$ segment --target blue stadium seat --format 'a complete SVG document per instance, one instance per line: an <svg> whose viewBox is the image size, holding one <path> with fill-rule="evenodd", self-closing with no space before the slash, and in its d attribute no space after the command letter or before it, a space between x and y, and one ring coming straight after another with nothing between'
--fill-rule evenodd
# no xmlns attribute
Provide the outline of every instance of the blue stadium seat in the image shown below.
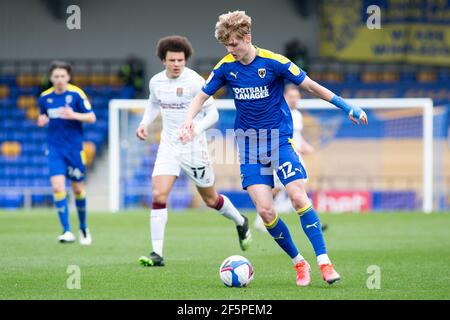
<svg viewBox="0 0 450 320"><path fill-rule="evenodd" d="M0 74L0 84L5 84L11 87L17 86L16 85L16 76L12 74Z"/></svg>

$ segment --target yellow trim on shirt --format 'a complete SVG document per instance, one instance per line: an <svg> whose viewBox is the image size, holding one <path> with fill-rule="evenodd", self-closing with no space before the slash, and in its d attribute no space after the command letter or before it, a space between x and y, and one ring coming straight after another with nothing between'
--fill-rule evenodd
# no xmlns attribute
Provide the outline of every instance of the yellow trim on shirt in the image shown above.
<svg viewBox="0 0 450 320"><path fill-rule="evenodd" d="M52 87L42 92L40 96L43 96L53 93L55 89L53 88L55 87Z"/></svg>
<svg viewBox="0 0 450 320"><path fill-rule="evenodd" d="M265 49L257 48L256 55L257 53L257 56L264 58L275 60L283 64L289 63L290 61L289 59L284 56Z"/></svg>
<svg viewBox="0 0 450 320"><path fill-rule="evenodd" d="M227 63L231 63L236 61L234 57L230 54L227 55L221 60L217 63L213 70L215 70L219 68L222 64Z"/></svg>

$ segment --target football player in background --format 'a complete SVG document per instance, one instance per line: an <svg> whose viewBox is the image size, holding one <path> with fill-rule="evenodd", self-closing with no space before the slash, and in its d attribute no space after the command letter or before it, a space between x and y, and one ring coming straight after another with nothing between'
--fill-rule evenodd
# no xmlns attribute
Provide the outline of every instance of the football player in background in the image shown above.
<svg viewBox="0 0 450 320"><path fill-rule="evenodd" d="M86 174L85 157L83 149L83 138L82 123L96 123L96 116L86 95L83 90L69 83L72 69L70 64L60 61L54 61L50 67L49 74L52 87L42 92L38 100L38 104L40 108L40 114L36 124L41 127L48 125L48 148L47 153L50 178L54 196L54 201L63 230L62 234L57 238L60 243L71 243L75 241L75 236L72 232L69 220L69 211L66 190L66 176L71 180L71 185L75 198L79 221L79 242L83 245L90 245L93 241L87 223L86 200L85 187L83 182Z"/></svg>
<svg viewBox="0 0 450 320"><path fill-rule="evenodd" d="M218 194L214 186L215 178L213 170L209 160L205 130L209 128L217 122L218 114L213 98L206 99L200 106L199 114L193 120L195 127L193 140L187 144L182 144L179 139L179 130L184 122L189 105L196 94L200 92L205 80L193 70L185 66L193 51L191 44L187 38L179 36L169 36L159 40L157 46L157 54L166 68L152 77L149 84L150 93L148 106L145 111L143 118L136 132L138 139L145 140L148 136L148 127L155 119L161 110L162 117L162 130L160 143L152 175L152 207L150 217L151 238L153 251L147 256L140 257L139 262L145 266L164 266L163 254L164 232L168 217L167 200L171 190L181 170L195 183L198 191L207 206L216 210L220 214L235 223L237 229L241 250L247 250L251 241L251 235L248 225L248 219L240 213L225 195Z"/></svg>

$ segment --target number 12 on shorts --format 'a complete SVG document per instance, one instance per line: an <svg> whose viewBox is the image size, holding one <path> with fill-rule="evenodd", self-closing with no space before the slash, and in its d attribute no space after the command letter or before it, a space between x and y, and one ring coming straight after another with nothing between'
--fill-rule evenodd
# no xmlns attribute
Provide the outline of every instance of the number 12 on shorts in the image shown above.
<svg viewBox="0 0 450 320"><path fill-rule="evenodd" d="M277 168L282 171L284 179L287 179L295 175L295 171L292 170L292 165L290 161L286 161L288 162L285 162L280 166Z"/></svg>

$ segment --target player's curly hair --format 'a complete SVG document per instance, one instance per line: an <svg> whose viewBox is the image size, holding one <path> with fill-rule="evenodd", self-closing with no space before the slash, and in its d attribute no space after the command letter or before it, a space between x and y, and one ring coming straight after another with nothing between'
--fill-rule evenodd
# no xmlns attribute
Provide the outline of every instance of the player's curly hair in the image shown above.
<svg viewBox="0 0 450 320"><path fill-rule="evenodd" d="M68 62L57 60L55 60L51 62L49 70L49 75L51 76L53 71L56 69L62 69L66 70L69 75L69 77L72 73L72 66Z"/></svg>
<svg viewBox="0 0 450 320"><path fill-rule="evenodd" d="M168 51L175 52L184 52L186 61L190 58L193 52L192 46L189 40L185 37L177 35L171 35L173 36L162 37L158 42L156 48L156 53L160 60L164 60Z"/></svg>
<svg viewBox="0 0 450 320"><path fill-rule="evenodd" d="M215 27L215 38L220 42L225 44L229 41L231 36L235 36L241 39L247 34L251 33L251 16L246 15L245 11L235 11L233 12L229 12L225 14L220 15Z"/></svg>

